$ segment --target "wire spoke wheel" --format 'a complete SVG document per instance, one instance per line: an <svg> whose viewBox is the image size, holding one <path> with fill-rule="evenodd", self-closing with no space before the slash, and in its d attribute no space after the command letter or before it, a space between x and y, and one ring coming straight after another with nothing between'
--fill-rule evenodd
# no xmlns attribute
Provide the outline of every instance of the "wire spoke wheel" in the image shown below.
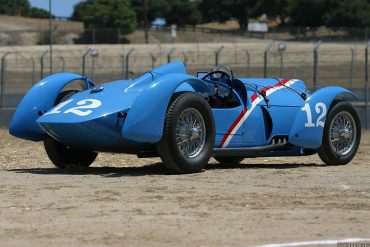
<svg viewBox="0 0 370 247"><path fill-rule="evenodd" d="M157 150L164 165L171 170L178 173L192 173L202 171L206 166L211 156L215 140L215 126L212 112L210 106L206 100L197 93L187 92L175 95L167 110L164 128L164 133L161 140L156 144Z"/></svg>
<svg viewBox="0 0 370 247"><path fill-rule="evenodd" d="M202 150L204 146L206 137L206 133L205 124L202 116L199 111L193 108L188 108L182 112L178 120L176 128L176 142L179 149L184 156L188 158L192 158L197 156Z"/></svg>
<svg viewBox="0 0 370 247"><path fill-rule="evenodd" d="M350 102L342 101L334 104L329 113L324 127L323 138L321 146L318 150L318 155L325 164L330 165L341 165L348 164L354 157L359 147L361 136L361 123L357 111Z"/></svg>
<svg viewBox="0 0 370 247"><path fill-rule="evenodd" d="M343 111L336 115L331 123L329 130L330 141L330 145L333 150L338 156L342 156L346 155L353 149L356 139L356 133L357 131L355 121L351 114L347 112Z"/></svg>

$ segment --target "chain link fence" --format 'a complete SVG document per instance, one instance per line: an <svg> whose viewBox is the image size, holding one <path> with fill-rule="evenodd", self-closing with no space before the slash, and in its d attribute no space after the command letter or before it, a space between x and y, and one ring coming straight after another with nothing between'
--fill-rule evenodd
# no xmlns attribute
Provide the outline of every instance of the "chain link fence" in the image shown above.
<svg viewBox="0 0 370 247"><path fill-rule="evenodd" d="M195 75L197 71L209 71L218 64L225 64L232 68L237 77L248 77L296 78L304 80L311 90L323 86L340 86L345 87L355 92L359 98L359 102L356 102L364 127L369 127L369 116L368 101L366 101L366 76L367 71L365 50L366 46L362 43L323 43L317 47L317 55L315 60L314 50L315 42L285 42L286 49L279 50L279 42L267 40L265 41L252 41L244 43L210 43L127 45L106 45L84 46L80 45L62 46L55 46L53 52L53 73L68 71L80 74L85 74L98 84L118 79L130 78L170 61L181 60L186 64L188 72ZM33 47L18 47L13 49L5 48L0 49L1 63L1 109L14 109L22 97L32 85L50 73L50 66L48 46L35 46ZM99 53L97 57L85 52L96 48Z"/></svg>

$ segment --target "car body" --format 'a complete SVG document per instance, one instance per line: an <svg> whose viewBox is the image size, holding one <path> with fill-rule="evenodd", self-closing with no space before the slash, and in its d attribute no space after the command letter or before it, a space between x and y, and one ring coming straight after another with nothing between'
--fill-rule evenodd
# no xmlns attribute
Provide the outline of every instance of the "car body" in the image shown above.
<svg viewBox="0 0 370 247"><path fill-rule="evenodd" d="M46 77L32 87L20 103L13 117L10 128L10 133L15 136L32 141L45 141L48 137L69 149L91 152L108 152L135 153L140 157L163 156L166 149L158 153L158 145L164 140L170 107L179 95L188 94L189 100L195 101L199 98L199 104L203 104L211 113L209 125L204 119L202 106L183 108L190 109L183 117L185 129L176 134L178 139L185 142L197 139L198 142L210 141L212 148L207 152L201 166L193 169L172 169L181 172L199 171L208 161L210 156L225 158L231 162L237 158L264 156L289 156L310 155L319 151L328 135L324 133L330 111L339 102L346 102L355 97L352 92L340 87L324 87L312 93L308 91L304 82L300 80L253 78L235 78L231 70L220 70L209 73L200 73L196 76L187 74L185 66L181 62L177 61L156 68L132 79L115 81L96 86L87 77L70 73L60 73ZM345 139L352 139L350 161L357 150L361 132L357 113L352 111L348 119L352 127L352 132L343 125L338 136ZM84 91L74 92L65 99L57 99L69 84L81 80L84 84ZM190 127L187 117L199 122L202 128ZM205 133L210 125L210 140ZM187 161L195 158L187 155ZM181 121L180 115L174 121ZM177 128L175 123L171 128ZM335 149L331 143L331 150ZM172 163L176 163L173 156Z"/></svg>

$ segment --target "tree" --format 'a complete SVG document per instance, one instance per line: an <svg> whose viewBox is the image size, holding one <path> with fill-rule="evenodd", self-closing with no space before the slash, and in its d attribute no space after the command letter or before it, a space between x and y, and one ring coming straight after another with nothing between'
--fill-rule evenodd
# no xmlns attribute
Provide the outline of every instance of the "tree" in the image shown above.
<svg viewBox="0 0 370 247"><path fill-rule="evenodd" d="M182 0L172 0L170 6L170 10L165 13L164 14L167 24L175 24L180 26L183 25L195 25L201 22L201 14L198 9L198 4L196 1Z"/></svg>
<svg viewBox="0 0 370 247"><path fill-rule="evenodd" d="M36 18L49 18L49 12L43 9L35 7L31 7L33 8L30 8L25 16L27 17ZM55 17L53 16L52 16L53 18Z"/></svg>
<svg viewBox="0 0 370 247"><path fill-rule="evenodd" d="M72 18L74 20L82 21L86 28L122 28L122 32L129 33L133 32L135 30L137 23L136 19L136 15L133 9L129 0L88 0L75 6L74 11Z"/></svg>
<svg viewBox="0 0 370 247"><path fill-rule="evenodd" d="M327 26L336 27L363 27L370 26L370 5L369 1L365 0L350 0L352 1L344 0L329 0L328 2L330 6L330 10L325 14L323 18L324 22Z"/></svg>
<svg viewBox="0 0 370 247"><path fill-rule="evenodd" d="M303 26L318 27L324 25L324 20L323 16L331 9L327 4L327 0L288 0L287 12L290 18L290 24L297 26Z"/></svg>
<svg viewBox="0 0 370 247"><path fill-rule="evenodd" d="M86 1L84 1L80 2L74 6L74 9L71 18L71 20L76 21L83 21L83 17L86 9L88 5L92 4L94 3L90 0Z"/></svg>
<svg viewBox="0 0 370 247"><path fill-rule="evenodd" d="M260 7L263 12L270 18L278 18L280 22L280 25L284 25L286 24L286 20L288 16L288 0L262 0L262 3Z"/></svg>
<svg viewBox="0 0 370 247"><path fill-rule="evenodd" d="M171 6L171 1L169 0L158 0L152 1L154 0L148 0L148 19L150 23L152 21L156 19L154 18L160 17L164 17L166 13L170 12ZM131 0L132 5L134 10L135 10L137 18L137 22L142 25L143 25L144 17L143 0Z"/></svg>
<svg viewBox="0 0 370 247"><path fill-rule="evenodd" d="M204 0L200 3L199 8L203 16L203 21L208 22L213 21L224 22L233 18L237 20L241 29L245 29L247 25L250 18L255 18L259 16L264 13L263 6L263 1L257 0Z"/></svg>
<svg viewBox="0 0 370 247"><path fill-rule="evenodd" d="M7 15L26 15L30 8L30 4L29 4L28 0L0 0L0 14Z"/></svg>

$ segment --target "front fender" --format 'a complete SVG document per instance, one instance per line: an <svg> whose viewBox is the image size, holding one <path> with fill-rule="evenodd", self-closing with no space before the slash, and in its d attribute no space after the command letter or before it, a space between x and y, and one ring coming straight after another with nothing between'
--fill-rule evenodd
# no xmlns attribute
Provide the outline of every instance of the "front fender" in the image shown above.
<svg viewBox="0 0 370 247"><path fill-rule="evenodd" d="M321 146L323 133L326 117L330 110L332 104L334 100L345 100L350 97L357 98L354 94L348 90L340 87L326 87L321 89L320 89L314 93L308 98L305 100L304 104L301 109L297 114L293 123L289 136L289 142L295 145L306 148L315 149L319 148Z"/></svg>
<svg viewBox="0 0 370 247"><path fill-rule="evenodd" d="M25 139L35 141L41 141L47 136L38 125L35 120L39 117L39 112L45 112L52 108L59 93L66 85L75 80L85 80L87 89L88 88L94 85L87 78L80 75L69 73L58 73L44 78L33 86L22 99L14 114L10 125L9 132L14 136Z"/></svg>
<svg viewBox="0 0 370 247"><path fill-rule="evenodd" d="M210 92L208 86L202 81L192 76L181 73L175 73L162 76L150 84L137 98L129 111L125 122L122 131L123 138L133 141L143 143L157 143L161 138L163 133L163 129L167 108L172 96L176 92L181 92L188 91L202 93Z"/></svg>

